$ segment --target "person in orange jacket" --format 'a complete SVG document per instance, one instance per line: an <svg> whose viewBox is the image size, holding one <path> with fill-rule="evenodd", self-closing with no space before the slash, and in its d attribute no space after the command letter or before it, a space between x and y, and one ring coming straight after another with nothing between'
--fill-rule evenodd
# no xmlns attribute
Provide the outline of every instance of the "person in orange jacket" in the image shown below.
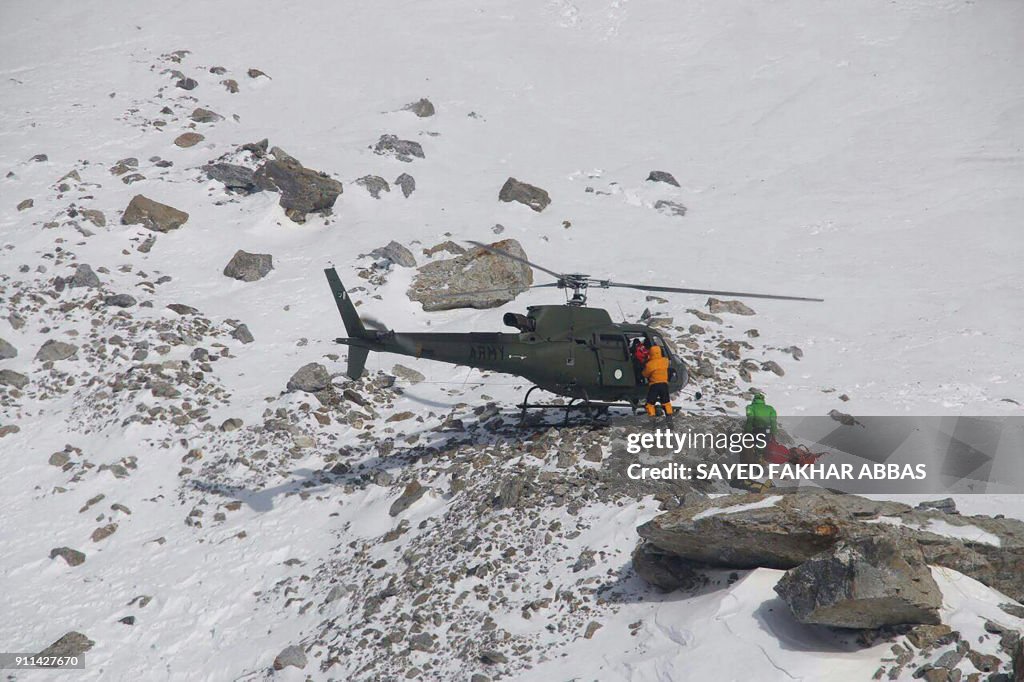
<svg viewBox="0 0 1024 682"><path fill-rule="evenodd" d="M650 350L650 357L645 366L642 373L644 378L648 381L649 385L645 408L649 416L653 419L657 415L656 403L660 402L667 417L671 420L673 412L668 384L670 361L664 356L660 346L653 345Z"/></svg>

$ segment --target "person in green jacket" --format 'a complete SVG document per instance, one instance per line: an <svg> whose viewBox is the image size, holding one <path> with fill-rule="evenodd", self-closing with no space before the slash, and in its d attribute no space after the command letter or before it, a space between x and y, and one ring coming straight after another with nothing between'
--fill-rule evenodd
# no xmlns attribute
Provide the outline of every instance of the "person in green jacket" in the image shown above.
<svg viewBox="0 0 1024 682"><path fill-rule="evenodd" d="M765 402L765 396L761 393L755 393L751 402L746 408L746 419L745 432L750 433L757 433L768 432L773 439L777 434L778 429L776 409Z"/></svg>

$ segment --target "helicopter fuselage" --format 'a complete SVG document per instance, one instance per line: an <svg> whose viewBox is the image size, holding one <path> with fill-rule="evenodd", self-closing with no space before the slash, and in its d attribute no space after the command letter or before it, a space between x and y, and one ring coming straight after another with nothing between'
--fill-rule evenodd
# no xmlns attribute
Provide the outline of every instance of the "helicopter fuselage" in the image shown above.
<svg viewBox="0 0 1024 682"><path fill-rule="evenodd" d="M672 394L684 387L688 380L687 368L658 330L645 325L614 323L606 310L568 305L530 306L527 315L506 314L504 322L519 329L518 333L436 333L368 332L362 337L338 338L338 342L372 351L393 353L519 376L554 394L585 400L639 404L645 401L648 386L642 379L639 366L630 355L631 342L637 338L662 347L671 367L669 389Z"/></svg>

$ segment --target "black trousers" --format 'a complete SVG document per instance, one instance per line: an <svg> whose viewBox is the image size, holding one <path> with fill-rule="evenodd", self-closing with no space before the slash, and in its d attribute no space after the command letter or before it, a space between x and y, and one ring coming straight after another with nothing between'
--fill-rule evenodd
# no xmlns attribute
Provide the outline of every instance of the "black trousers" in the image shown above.
<svg viewBox="0 0 1024 682"><path fill-rule="evenodd" d="M655 384L650 384L647 395L646 402L648 404L653 405L659 402L663 405L669 404L671 401L668 385L667 383L659 383Z"/></svg>

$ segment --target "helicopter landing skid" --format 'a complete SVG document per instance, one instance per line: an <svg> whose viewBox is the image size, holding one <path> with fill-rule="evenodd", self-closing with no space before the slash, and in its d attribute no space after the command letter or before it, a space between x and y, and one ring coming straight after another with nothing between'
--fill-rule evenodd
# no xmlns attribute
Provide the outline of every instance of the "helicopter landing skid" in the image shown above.
<svg viewBox="0 0 1024 682"><path fill-rule="evenodd" d="M596 422L600 416L607 415L612 407L630 408L635 415L638 409L638 404L626 402L614 402L592 401L587 397L584 391L584 398L572 398L567 404L545 403L529 403L529 397L532 392L541 387L534 385L527 391L522 403L517 406L521 411L519 426L524 426L528 409L557 409L565 411L563 425L568 425L570 411L574 408L584 410L587 418Z"/></svg>

